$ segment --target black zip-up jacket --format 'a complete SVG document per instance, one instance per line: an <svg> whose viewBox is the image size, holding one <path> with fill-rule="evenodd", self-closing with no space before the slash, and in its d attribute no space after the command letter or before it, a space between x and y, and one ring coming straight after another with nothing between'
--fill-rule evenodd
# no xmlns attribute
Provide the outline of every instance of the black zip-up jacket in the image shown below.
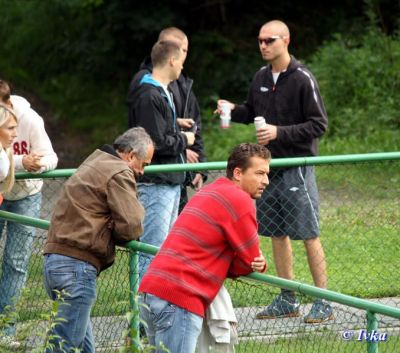
<svg viewBox="0 0 400 353"><path fill-rule="evenodd" d="M141 126L149 133L155 144L155 151L151 165L184 163L183 155L187 146L187 139L185 135L181 133L175 119L173 111L169 103L165 92L162 87L158 87L149 83L141 83L130 93L128 101L129 109L129 127ZM146 174L139 178L138 182L175 185L176 184L182 185L185 180L185 172L164 172L162 173Z"/></svg>
<svg viewBox="0 0 400 353"><path fill-rule="evenodd" d="M281 72L276 83L274 83L270 65L263 67L256 73L250 86L247 101L242 105L236 105L232 113L232 121L248 124L253 123L256 116L263 116L268 124L277 125L277 139L271 141L267 146L275 158L313 156L318 154L318 138L324 134L328 125L328 119L316 80L310 71L292 56L290 64L285 72Z"/></svg>
<svg viewBox="0 0 400 353"><path fill-rule="evenodd" d="M199 162L203 162L206 160L204 152L204 144L201 136L202 128L200 109L197 99L192 89L193 84L193 80L182 73L176 81L171 82L168 87L171 92L172 92L176 111L177 117L182 118L190 118L195 121L197 129L195 135L195 139L194 144L188 147L190 149L199 154ZM140 84L140 82L144 75L152 72L153 68L150 56L141 63L138 73L137 71L130 83L127 99L129 105L131 104L134 92ZM185 184L189 185L195 173L193 172L186 172L187 179ZM132 127L131 122L131 114L129 111L129 127ZM207 178L206 174L202 174L205 181ZM183 154L186 161L186 153Z"/></svg>
<svg viewBox="0 0 400 353"><path fill-rule="evenodd" d="M201 162L205 161L204 147L201 135L202 128L200 110L197 99L192 89L193 80L182 73L181 74L177 81L172 81L168 87L172 92L177 115L180 118L190 118L195 121L197 128L195 135L195 140L193 145L189 147L192 150L199 154L199 161ZM148 57L141 64L138 72L134 76L130 83L128 95L127 99L128 103L132 100L132 94L139 85L140 81L145 74L152 72L153 68L150 57Z"/></svg>

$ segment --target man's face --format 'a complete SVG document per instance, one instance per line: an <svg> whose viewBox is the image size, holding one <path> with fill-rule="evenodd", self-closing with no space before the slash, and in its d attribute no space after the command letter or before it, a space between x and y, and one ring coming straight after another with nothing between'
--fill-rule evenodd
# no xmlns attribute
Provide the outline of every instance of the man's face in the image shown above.
<svg viewBox="0 0 400 353"><path fill-rule="evenodd" d="M179 58L175 57L175 60L176 64L174 67L175 69L173 75L175 77L171 78L174 80L178 79L183 69L183 66L187 57L188 51L188 45L189 45L187 37L186 36L183 40L179 40L174 36L166 36L162 39L172 41L178 44L180 48L180 54Z"/></svg>
<svg viewBox="0 0 400 353"><path fill-rule="evenodd" d="M174 76L170 78L173 80L177 80L179 77L183 68L183 64L186 56L184 55L182 51L180 51L179 56L173 56L172 59L171 64L172 62L172 76Z"/></svg>
<svg viewBox="0 0 400 353"><path fill-rule="evenodd" d="M189 46L188 40L186 37L182 42L181 47L181 51L183 56L182 61L183 59L182 63L183 65L187 57L188 51L188 44Z"/></svg>
<svg viewBox="0 0 400 353"><path fill-rule="evenodd" d="M188 51L188 47L189 45L187 37L186 37L182 40L178 40L178 38L172 35L168 36L168 35L163 37L164 40L167 40L175 42L180 46L181 54L182 56L183 54L182 61L182 65L184 64L187 57Z"/></svg>
<svg viewBox="0 0 400 353"><path fill-rule="evenodd" d="M269 183L268 175L269 171L269 161L259 157L254 156L250 160L250 166L244 171L239 168L235 168L234 173L234 178L241 189L246 192L254 199L259 199L265 189Z"/></svg>
<svg viewBox="0 0 400 353"><path fill-rule="evenodd" d="M281 36L278 30L272 26L263 26L260 30L258 39L259 43L259 48L262 56L265 61L269 62L273 61L286 52L289 41L289 37Z"/></svg>
<svg viewBox="0 0 400 353"><path fill-rule="evenodd" d="M147 150L147 154L145 158L143 159L138 158L134 152L129 152L127 163L128 161L128 167L134 172L135 176L139 176L144 174L144 170L145 166L149 165L153 156L154 152L154 147L151 145L149 145Z"/></svg>

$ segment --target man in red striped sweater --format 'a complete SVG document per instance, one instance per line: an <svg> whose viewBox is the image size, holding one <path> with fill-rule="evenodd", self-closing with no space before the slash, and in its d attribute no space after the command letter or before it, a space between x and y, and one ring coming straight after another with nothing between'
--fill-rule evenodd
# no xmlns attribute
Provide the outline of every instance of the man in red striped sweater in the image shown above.
<svg viewBox="0 0 400 353"><path fill-rule="evenodd" d="M228 158L226 177L222 177L204 187L193 196L180 215L144 276L139 287L141 306L141 315L147 324L146 329L150 344L157 347L157 352L164 352L161 347L166 347L170 353L194 353L198 336L200 332L205 311L216 295L227 277L233 278L256 271L263 272L266 268L265 259L260 251L255 207L252 199L258 199L268 184L269 162L271 158L270 152L266 147L252 143L244 143L235 147Z"/></svg>

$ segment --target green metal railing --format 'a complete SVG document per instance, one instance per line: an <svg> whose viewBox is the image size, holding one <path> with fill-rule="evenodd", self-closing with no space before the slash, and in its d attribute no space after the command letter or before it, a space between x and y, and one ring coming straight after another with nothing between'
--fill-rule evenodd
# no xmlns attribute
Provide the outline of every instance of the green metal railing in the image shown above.
<svg viewBox="0 0 400 353"><path fill-rule="evenodd" d="M289 289L304 294L346 305L355 308L361 309L366 311L367 327L368 334L371 334L378 329L378 319L375 314L380 314L400 319L400 309L362 299L301 283L269 275L257 273L253 273L245 277L259 282L263 282L276 287ZM139 280L138 267L138 253L143 252L155 255L159 248L136 241L131 241L124 245L130 250L129 271L130 275L129 277L131 294L130 295L130 303L131 309L134 314L130 324L130 332L135 334L131 337L132 351L136 351L140 341L139 332L139 310L136 298ZM6 220L47 230L51 222L20 215L0 210L0 217ZM378 341L372 340L367 340L367 353L378 353Z"/></svg>
<svg viewBox="0 0 400 353"><path fill-rule="evenodd" d="M245 277L256 283L265 283L273 287L290 289L309 296L320 298L366 311L365 321L362 313L363 322L360 327L367 326L367 332L371 333L378 328L378 321L377 314L383 314L400 320L400 309L332 291L319 288L299 282L286 280L278 277L254 273ZM307 157L276 159L271 160L271 168L312 165L333 165L353 163L359 163L358 169L367 174L369 170L368 162L400 160L400 152L358 154L334 156ZM129 250L129 310L133 313L138 313L138 306L136 298L138 286L138 252L146 252L152 254L156 254L157 248L135 241L125 244ZM209 162L193 164L157 165L145 167L145 174L150 173L172 171L209 171L212 177L212 171L222 171L226 168L227 162ZM46 230L49 226L49 222L42 219L36 219L7 212L0 210L0 217L12 222L16 222ZM38 178L42 179L69 178L77 169L60 169L41 174L17 173L16 179L33 179ZM139 347L139 315L133 315L130 324L130 337L132 347ZM341 189L336 180L348 180L347 166L344 166L342 177L335 180L332 184L328 184L334 191L336 198L332 201L341 200L342 194L336 195ZM378 351L378 342L373 340L367 340L367 349L369 353ZM390 183L396 183L397 177L394 171L388 184L390 191L386 191L393 195L393 191ZM330 209L335 215L339 212L346 212L347 208L343 211L334 203L334 209ZM393 221L396 217L397 213L393 211L390 215L395 218L389 220L389 226L397 227ZM332 233L341 234L342 228L331 229ZM387 209L382 207L381 220L383 214L387 214ZM395 209L398 201L394 200L391 208ZM393 261L393 274L398 267ZM391 291L387 296L392 296L399 292ZM347 195L348 189L343 187L342 191ZM51 214L51 207L49 212L44 214L44 218ZM380 319L381 325L385 325L385 319ZM302 277L301 282L307 282L307 278ZM359 193L351 196L359 199ZM368 204L363 198L360 202ZM394 276L393 285L396 281L396 277ZM61 181L55 181L59 186ZM128 298L128 292L123 297ZM340 213L337 217L344 217ZM364 233L359 233L357 228L357 235ZM127 306L123 312L127 312ZM360 295L349 292L356 296ZM391 236L396 232L392 231ZM342 198L346 201L346 196ZM336 171L341 168L335 168ZM339 290L343 289L334 287Z"/></svg>
<svg viewBox="0 0 400 353"><path fill-rule="evenodd" d="M271 168L276 167L285 167L311 165L340 164L345 163L355 163L377 161L396 160L400 160L400 152L383 152L381 153L355 154L327 156L304 157L272 159L270 164ZM206 162L202 163L158 165L147 166L144 173L174 172L187 171L225 170L227 162ZM60 169L39 174L34 174L25 172L17 173L16 175L16 179L29 179L56 178L69 177L74 173L76 169Z"/></svg>

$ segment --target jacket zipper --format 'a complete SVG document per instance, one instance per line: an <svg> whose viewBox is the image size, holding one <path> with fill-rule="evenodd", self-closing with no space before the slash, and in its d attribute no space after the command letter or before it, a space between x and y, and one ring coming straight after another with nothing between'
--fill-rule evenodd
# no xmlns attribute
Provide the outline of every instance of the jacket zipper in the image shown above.
<svg viewBox="0 0 400 353"><path fill-rule="evenodd" d="M188 79L189 83L186 97L185 103L184 114L184 118L188 117L187 116L187 114L188 102L191 90L193 84L193 80L192 79Z"/></svg>

